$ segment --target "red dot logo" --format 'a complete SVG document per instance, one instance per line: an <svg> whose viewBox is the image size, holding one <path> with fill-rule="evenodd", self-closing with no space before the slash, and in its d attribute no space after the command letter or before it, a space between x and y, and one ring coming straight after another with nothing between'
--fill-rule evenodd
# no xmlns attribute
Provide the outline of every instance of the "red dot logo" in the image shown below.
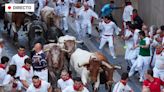
<svg viewBox="0 0 164 92"><path fill-rule="evenodd" d="M11 9L11 6L8 6L8 9Z"/></svg>

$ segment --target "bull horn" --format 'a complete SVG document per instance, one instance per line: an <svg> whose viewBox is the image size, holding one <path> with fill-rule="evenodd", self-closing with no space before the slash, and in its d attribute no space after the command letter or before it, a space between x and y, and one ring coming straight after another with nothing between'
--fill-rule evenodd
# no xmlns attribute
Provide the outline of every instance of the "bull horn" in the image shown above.
<svg viewBox="0 0 164 92"><path fill-rule="evenodd" d="M122 67L120 66L115 65L114 68L117 69L122 69Z"/></svg>
<svg viewBox="0 0 164 92"><path fill-rule="evenodd" d="M80 66L78 62L78 67L81 67L87 64L87 63L81 65Z"/></svg>
<svg viewBox="0 0 164 92"><path fill-rule="evenodd" d="M69 53L69 51L65 49L60 49L63 51Z"/></svg>
<svg viewBox="0 0 164 92"><path fill-rule="evenodd" d="M102 61L101 64L109 68L110 69L114 68L113 67L104 61Z"/></svg>
<svg viewBox="0 0 164 92"><path fill-rule="evenodd" d="M56 36L57 42L59 38Z"/></svg>
<svg viewBox="0 0 164 92"><path fill-rule="evenodd" d="M51 49L45 49L44 52L46 52L50 50Z"/></svg>
<svg viewBox="0 0 164 92"><path fill-rule="evenodd" d="M74 42L79 43L83 43L83 41L77 41L77 40Z"/></svg>
<svg viewBox="0 0 164 92"><path fill-rule="evenodd" d="M79 64L78 62L78 67L83 67L79 65Z"/></svg>
<svg viewBox="0 0 164 92"><path fill-rule="evenodd" d="M56 41L54 40L47 40L50 42L54 43Z"/></svg>

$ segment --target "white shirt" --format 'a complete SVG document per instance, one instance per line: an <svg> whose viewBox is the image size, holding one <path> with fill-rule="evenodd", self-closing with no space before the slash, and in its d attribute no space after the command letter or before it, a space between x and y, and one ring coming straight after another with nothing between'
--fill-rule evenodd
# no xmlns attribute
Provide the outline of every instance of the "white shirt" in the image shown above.
<svg viewBox="0 0 164 92"><path fill-rule="evenodd" d="M59 79L57 83L59 89L60 87L62 91L63 90L67 87L70 86L72 86L74 83L72 79L71 79L64 81L62 80L64 79Z"/></svg>
<svg viewBox="0 0 164 92"><path fill-rule="evenodd" d="M146 37L142 40L145 40L146 44L146 45L150 45L150 43L151 39L148 37Z"/></svg>
<svg viewBox="0 0 164 92"><path fill-rule="evenodd" d="M50 87L50 83L49 83L45 81L41 80L41 87L39 88L35 88L33 84L33 83L30 85L26 92L48 92L48 88Z"/></svg>
<svg viewBox="0 0 164 92"><path fill-rule="evenodd" d="M139 29L135 29L133 36L134 44L135 45L139 44L138 43L139 38L139 34L140 30Z"/></svg>
<svg viewBox="0 0 164 92"><path fill-rule="evenodd" d="M3 86L4 86L4 90L8 92L10 92L11 91L13 82L12 82L14 79L11 75L7 74L4 79L2 84L0 85Z"/></svg>
<svg viewBox="0 0 164 92"><path fill-rule="evenodd" d="M98 16L93 10L89 9L85 11L83 8L79 13L80 14L78 14L80 19L82 19L82 23L85 24L91 23L91 18L93 17L97 19L98 19Z"/></svg>
<svg viewBox="0 0 164 92"><path fill-rule="evenodd" d="M10 74L7 74L4 79L2 84L0 84L0 86L3 86L5 91L6 92L11 92L12 88L13 82L17 83L17 88L15 89L20 90L21 90L22 84L19 82L21 81L15 80L14 79Z"/></svg>
<svg viewBox="0 0 164 92"><path fill-rule="evenodd" d="M161 54L157 55L156 56L155 67L158 69L164 70L164 50Z"/></svg>
<svg viewBox="0 0 164 92"><path fill-rule="evenodd" d="M0 68L0 85L3 84L3 81L6 75L6 70L5 70L2 68Z"/></svg>
<svg viewBox="0 0 164 92"><path fill-rule="evenodd" d="M62 91L63 92L76 92L73 87L74 86L69 86ZM85 86L84 89L81 91L79 92L89 92L89 91Z"/></svg>
<svg viewBox="0 0 164 92"><path fill-rule="evenodd" d="M32 78L34 74L32 66L30 70L31 71L28 71L24 68L22 66L20 73L21 71L20 76L20 80L25 80L28 84L29 86L32 82Z"/></svg>
<svg viewBox="0 0 164 92"><path fill-rule="evenodd" d="M132 21L131 18L132 13L133 9L132 5L127 5L129 6L125 6L123 13L123 20L124 22L131 21Z"/></svg>
<svg viewBox="0 0 164 92"><path fill-rule="evenodd" d="M132 90L128 84L124 85L120 82L116 83L112 92L130 92Z"/></svg>
<svg viewBox="0 0 164 92"><path fill-rule="evenodd" d="M73 7L73 10L72 8L70 12L74 14L75 14L75 20L80 22L81 21L79 17L78 19L78 16L77 16L82 9L84 9L84 7L83 6L79 7L81 8Z"/></svg>
<svg viewBox="0 0 164 92"><path fill-rule="evenodd" d="M10 65L13 64L15 64L17 67L16 76L14 77L18 77L20 75L20 71L22 67L24 64L24 60L29 57L26 55L23 57L21 57L17 54L12 57Z"/></svg>
<svg viewBox="0 0 164 92"><path fill-rule="evenodd" d="M57 4L59 4L55 7L57 7L57 14L59 14L61 16L66 16L64 17L68 16L69 12L69 1L68 0L64 0L64 2L62 2L59 0L58 0Z"/></svg>
<svg viewBox="0 0 164 92"><path fill-rule="evenodd" d="M113 23L112 21L108 23L102 22L101 26L100 24L99 27L101 27L102 31L102 35L113 35L114 34L114 30L117 35L118 35L120 30L119 29L114 22Z"/></svg>
<svg viewBox="0 0 164 92"><path fill-rule="evenodd" d="M127 40L125 40L125 44L128 48L132 48L134 43L133 41L133 37L132 37ZM126 29L125 32L125 37L128 37L133 36L133 33L128 29Z"/></svg>
<svg viewBox="0 0 164 92"><path fill-rule="evenodd" d="M155 39L159 37L159 34L155 34L157 35L154 35L152 41L151 46L155 46L154 47L160 44L160 43Z"/></svg>

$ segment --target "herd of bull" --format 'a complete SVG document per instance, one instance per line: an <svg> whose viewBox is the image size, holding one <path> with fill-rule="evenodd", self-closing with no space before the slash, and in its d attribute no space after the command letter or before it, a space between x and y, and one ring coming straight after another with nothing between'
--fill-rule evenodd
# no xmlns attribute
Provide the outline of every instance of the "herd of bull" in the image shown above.
<svg viewBox="0 0 164 92"><path fill-rule="evenodd" d="M80 76L82 81L84 85L87 85L87 83L93 83L94 85L94 92L97 92L99 86L102 82L100 81L104 81L104 84L106 84L107 88L108 86L110 91L113 81L113 74L115 69L121 69L121 67L119 66L111 65L107 59L102 53L98 52L90 52L86 50L80 49L82 48L77 48L77 43L82 43L79 41L77 41L75 37L67 35L59 37L59 38L57 43L51 43L44 45L44 52L46 53L47 57L48 65L52 79L53 79L54 84L59 77L59 75L62 69L66 69L72 72L72 76ZM104 78L106 79L100 80L100 78L102 74L106 77Z"/></svg>
<svg viewBox="0 0 164 92"><path fill-rule="evenodd" d="M11 35L11 29L13 30L14 36L13 38L14 42L18 42L18 32L22 27L24 31L27 31L27 36L29 41L29 45L32 49L34 43L39 42L43 44L44 44L44 52L46 53L46 57L48 64L49 73L51 78L51 83L56 85L56 83L60 76L60 73L62 69L66 69L72 72L72 76L80 76L82 81L84 85L87 85L87 83L92 83L94 86L94 92L98 91L98 86L99 88L100 83L104 83L109 90L109 92L111 91L111 87L113 82L113 74L115 69L121 69L121 67L119 66L111 65L107 59L102 53L98 52L90 52L86 50L80 49L82 48L77 48L77 43L82 43L79 41L77 41L75 37L63 34L59 27L59 23L60 17L55 14L53 8L47 6L43 8L41 12L41 16L42 20L37 19L37 18L34 14L30 13L5 13L4 16L4 29L8 31L8 35ZM99 78L103 76L106 79Z"/></svg>
<svg viewBox="0 0 164 92"><path fill-rule="evenodd" d="M41 19L38 19L38 18L34 13L30 13L26 12L27 13L21 12L15 12L9 13L11 12L5 12L4 15L4 30L6 30L7 31L9 36L11 36L11 33L13 33L13 41L16 43L18 43L18 31L21 30L25 31L26 35L27 34L29 45L31 47L33 47L34 43L39 42L43 44L47 43L48 41L52 41L52 40L56 42L58 37L63 36L63 34L60 29L59 27L59 23L60 17L56 15L53 8L46 6L41 10Z"/></svg>

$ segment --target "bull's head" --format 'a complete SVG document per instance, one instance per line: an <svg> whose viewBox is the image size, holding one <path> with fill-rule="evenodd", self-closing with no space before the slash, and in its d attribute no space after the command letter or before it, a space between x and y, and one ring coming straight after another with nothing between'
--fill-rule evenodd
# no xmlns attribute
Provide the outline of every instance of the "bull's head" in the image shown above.
<svg viewBox="0 0 164 92"><path fill-rule="evenodd" d="M68 49L69 54L71 54L75 51L76 45L76 44L75 40L65 40L64 42L64 46L67 51Z"/></svg>
<svg viewBox="0 0 164 92"><path fill-rule="evenodd" d="M58 41L61 46L65 49L68 50L69 55L70 55L75 51L77 43L83 43L81 41L77 41L75 37L67 35L66 36L60 37Z"/></svg>
<svg viewBox="0 0 164 92"><path fill-rule="evenodd" d="M100 72L104 67L108 69L110 72L113 79L113 73L115 69L120 69L120 67L118 66L111 65L105 61L102 61L95 57L90 57L89 64L85 64L81 66L78 67L80 67L85 66L83 67L88 67L86 68L90 71L90 75L91 81L95 83L97 81L97 77ZM109 78L109 75L108 76Z"/></svg>
<svg viewBox="0 0 164 92"><path fill-rule="evenodd" d="M55 68L59 68L60 66L59 65L62 54L63 50L65 52L66 51L67 53L67 50L61 48L59 44L54 43L50 43L52 44L48 44L50 45L46 47L45 45L45 50L43 51L48 52L47 57L49 63L53 65L49 65Z"/></svg>

